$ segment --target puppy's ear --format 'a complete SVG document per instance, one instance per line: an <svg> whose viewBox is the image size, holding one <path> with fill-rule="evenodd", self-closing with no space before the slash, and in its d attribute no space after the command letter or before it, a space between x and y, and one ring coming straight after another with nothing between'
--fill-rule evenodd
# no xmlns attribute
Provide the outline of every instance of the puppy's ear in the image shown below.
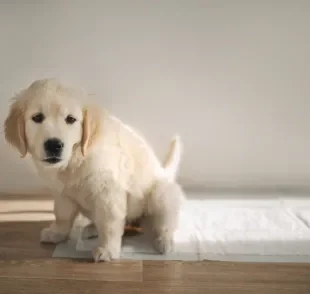
<svg viewBox="0 0 310 294"><path fill-rule="evenodd" d="M83 156L86 156L88 150L99 138L100 137L102 128L103 112L101 109L97 108L94 106L90 106L84 109L83 128L81 147L81 149Z"/></svg>
<svg viewBox="0 0 310 294"><path fill-rule="evenodd" d="M17 97L15 97L13 102L10 108L9 113L4 123L4 129L5 137L6 141L17 149L21 153L21 157L24 158L27 153L27 144L26 139L25 130L24 103Z"/></svg>

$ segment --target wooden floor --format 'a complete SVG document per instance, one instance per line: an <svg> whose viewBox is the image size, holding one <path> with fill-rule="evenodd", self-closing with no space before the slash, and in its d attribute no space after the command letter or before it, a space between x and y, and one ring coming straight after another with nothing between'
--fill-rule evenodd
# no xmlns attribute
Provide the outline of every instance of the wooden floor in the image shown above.
<svg viewBox="0 0 310 294"><path fill-rule="evenodd" d="M137 293L207 293L226 294L253 293L262 294L285 293L289 294L310 293L310 264L262 264L240 263L210 262L144 262L136 261L104 263L95 264L90 260L68 260L51 258L53 246L43 246L39 244L39 233L42 228L48 225L52 217L52 202L49 198L28 196L0 196L0 294L21 293L30 294L52 294L105 293L110 294Z"/></svg>

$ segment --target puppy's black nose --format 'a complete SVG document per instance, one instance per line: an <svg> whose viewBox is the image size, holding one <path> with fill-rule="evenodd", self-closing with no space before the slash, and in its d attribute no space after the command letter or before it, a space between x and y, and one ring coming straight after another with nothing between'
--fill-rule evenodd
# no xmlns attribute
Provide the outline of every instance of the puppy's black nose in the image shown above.
<svg viewBox="0 0 310 294"><path fill-rule="evenodd" d="M48 156L60 156L62 152L64 145L64 143L60 140L56 138L52 138L47 140L46 140L44 144L44 148Z"/></svg>

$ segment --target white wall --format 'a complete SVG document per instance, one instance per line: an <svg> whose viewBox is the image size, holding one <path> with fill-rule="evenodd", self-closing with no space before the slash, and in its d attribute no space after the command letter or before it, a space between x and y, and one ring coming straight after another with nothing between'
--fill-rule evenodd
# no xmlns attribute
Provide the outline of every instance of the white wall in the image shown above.
<svg viewBox="0 0 310 294"><path fill-rule="evenodd" d="M6 0L0 2L0 34L1 38L0 55L0 117L3 122L7 113L9 99L14 92L26 86L34 79L55 75L78 84L97 94L97 101L142 131L153 145L161 157L167 149L170 137L176 130L183 136L185 151L181 174L182 183L186 185L209 186L230 185L306 185L310 183L310 1L304 0L212 0L160 0L102 1ZM1 137L0 172L0 191L7 191L34 187L39 183L15 152L8 150Z"/></svg>

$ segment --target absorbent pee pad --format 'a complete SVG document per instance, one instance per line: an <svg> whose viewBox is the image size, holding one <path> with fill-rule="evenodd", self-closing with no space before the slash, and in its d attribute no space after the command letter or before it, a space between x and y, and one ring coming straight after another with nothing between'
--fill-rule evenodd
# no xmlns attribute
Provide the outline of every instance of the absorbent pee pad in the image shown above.
<svg viewBox="0 0 310 294"><path fill-rule="evenodd" d="M174 237L174 252L164 255L157 253L152 246L152 241L145 232L141 235L124 237L122 248L121 259L138 260L180 260L187 261L210 260L237 261L266 262L310 262L310 208L266 207L230 207L210 206L206 200L191 199L184 202L180 215L179 226ZM81 228L76 227L68 241L57 245L53 253L53 257L64 258L92 258L92 250L97 244L97 238L82 240L81 235Z"/></svg>

